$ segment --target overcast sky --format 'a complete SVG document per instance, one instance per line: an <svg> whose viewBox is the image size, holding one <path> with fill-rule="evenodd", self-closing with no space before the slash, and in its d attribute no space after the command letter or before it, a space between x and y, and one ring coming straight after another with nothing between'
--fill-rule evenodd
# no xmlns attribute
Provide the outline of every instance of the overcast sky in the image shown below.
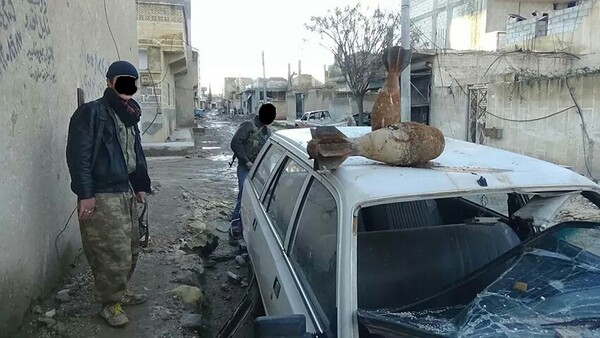
<svg viewBox="0 0 600 338"><path fill-rule="evenodd" d="M291 62L292 72L297 71L298 60L302 60L302 74L311 74L321 81L324 77L323 65L333 63L333 56L320 45L318 36L309 34L304 27L312 15L324 15L328 10L337 6L354 5L357 0L306 0L295 2L280 0L224 0L210 1L192 0L192 45L200 50L200 61L201 85L205 87L212 86L213 93L221 93L225 77L247 77L256 78L262 76L261 51L265 51L266 77L287 77L287 65ZM361 0L362 7L379 7L400 11L400 0Z"/></svg>

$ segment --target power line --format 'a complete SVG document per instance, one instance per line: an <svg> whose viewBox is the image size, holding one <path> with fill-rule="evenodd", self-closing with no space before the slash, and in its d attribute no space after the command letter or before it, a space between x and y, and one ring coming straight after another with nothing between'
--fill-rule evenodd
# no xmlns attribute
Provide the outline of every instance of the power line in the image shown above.
<svg viewBox="0 0 600 338"><path fill-rule="evenodd" d="M63 228L56 237L54 243L55 249L57 256L57 258L60 262L60 253L58 247L58 241L60 237L66 230L74 214L77 209L77 207L75 207L68 218Z"/></svg>
<svg viewBox="0 0 600 338"><path fill-rule="evenodd" d="M580 106L575 97L567 77L565 79L567 88L574 104L574 106L569 107L551 114L539 118L518 120L519 119L511 119L502 117L485 110L485 113L504 121L520 123L525 123L538 121L550 118L568 111L575 108L581 120L582 137L582 141L584 161L585 168L590 178L597 183L598 179L592 174L589 161L587 143L591 142L591 137L589 135L581 107ZM443 66L438 57L438 65L445 69L449 77L453 79L469 100L470 96L463 86L462 86L457 79L452 76L447 68Z"/></svg>
<svg viewBox="0 0 600 338"><path fill-rule="evenodd" d="M104 9L106 22L112 39L114 44L115 49L117 54L118 59L121 60L120 55L117 44L116 40L112 31L108 16L107 5L106 0L104 0Z"/></svg>
<svg viewBox="0 0 600 338"><path fill-rule="evenodd" d="M542 117L530 119L515 119L505 118L494 114L486 110L485 113L490 115L496 118L504 121L521 123L534 122L550 118L568 111L574 108L576 108L576 106L572 106L556 112Z"/></svg>
<svg viewBox="0 0 600 338"><path fill-rule="evenodd" d="M577 109L579 115L581 120L582 138L582 142L584 159L584 163L589 176L590 176L595 183L598 183L598 181L593 175L591 171L589 161L588 154L588 150L585 143L589 143L591 139L587 130L587 125L586 125L582 110L579 104L575 98L574 94L567 78L565 78L566 86L569 91L570 96Z"/></svg>

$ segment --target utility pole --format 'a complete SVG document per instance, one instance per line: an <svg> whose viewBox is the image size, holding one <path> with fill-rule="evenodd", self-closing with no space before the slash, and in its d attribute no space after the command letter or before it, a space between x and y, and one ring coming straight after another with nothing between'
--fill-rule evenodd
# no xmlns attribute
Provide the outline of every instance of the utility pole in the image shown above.
<svg viewBox="0 0 600 338"><path fill-rule="evenodd" d="M401 102L401 122L409 122L411 119L411 86L410 73L411 75L410 59L409 64L401 74L400 86ZM410 32L410 0L402 0L401 7L401 46L406 49L411 49Z"/></svg>
<svg viewBox="0 0 600 338"><path fill-rule="evenodd" d="M267 93L266 89L267 83L265 72L265 66L264 49L262 52L262 58L263 76L263 95L264 99L263 104L266 103L267 103Z"/></svg>

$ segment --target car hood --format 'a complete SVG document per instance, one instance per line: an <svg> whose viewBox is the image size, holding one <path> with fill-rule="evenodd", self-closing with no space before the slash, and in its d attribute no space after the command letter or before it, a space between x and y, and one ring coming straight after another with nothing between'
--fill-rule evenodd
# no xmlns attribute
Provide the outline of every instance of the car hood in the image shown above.
<svg viewBox="0 0 600 338"><path fill-rule="evenodd" d="M565 333L575 333L579 336L600 336L600 223L582 222L572 222L556 225L510 251L484 267L463 279L436 296L458 290L474 279L500 267L505 267L504 272L473 299L469 304L414 311L410 309L390 310L358 310L359 320L370 332L388 337L394 337L408 335L446 337L552 337L561 336ZM419 308L413 304L411 308Z"/></svg>

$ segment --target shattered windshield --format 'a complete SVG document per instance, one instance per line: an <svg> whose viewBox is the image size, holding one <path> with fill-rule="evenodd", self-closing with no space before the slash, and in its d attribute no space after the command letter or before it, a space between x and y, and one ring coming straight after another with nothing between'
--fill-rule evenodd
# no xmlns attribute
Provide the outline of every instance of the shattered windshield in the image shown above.
<svg viewBox="0 0 600 338"><path fill-rule="evenodd" d="M451 288L424 302L434 305L438 299L452 299L449 295L466 287L471 287L498 268L508 263L509 268L487 287L480 292L467 305L451 304L433 309L406 310L400 311L377 310L371 311L359 310L360 321L373 333L398 333L429 334L451 337L523 337L555 337L574 332L579 336L600 336L600 223L562 223L548 230L533 240L517 247L481 269L466 277ZM418 309L419 305L413 305L412 309Z"/></svg>

